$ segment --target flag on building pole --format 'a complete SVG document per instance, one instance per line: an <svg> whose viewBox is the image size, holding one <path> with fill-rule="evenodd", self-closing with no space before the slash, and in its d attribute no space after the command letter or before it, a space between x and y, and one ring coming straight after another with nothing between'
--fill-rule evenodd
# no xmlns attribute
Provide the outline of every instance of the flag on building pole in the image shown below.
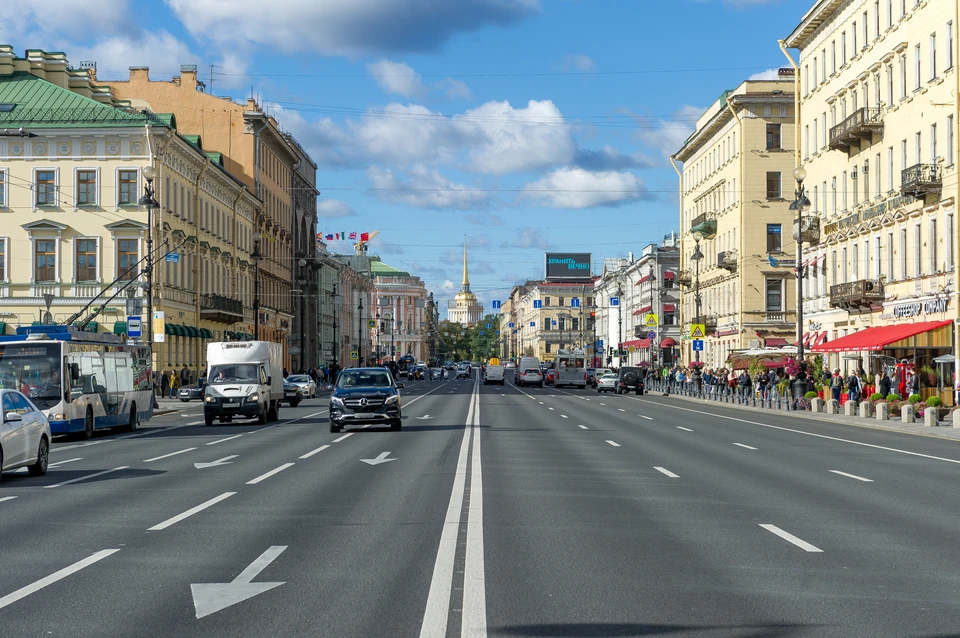
<svg viewBox="0 0 960 638"><path fill-rule="evenodd" d="M360 240L365 242L369 241L369 233L365 232L364 232L360 234Z"/></svg>
<svg viewBox="0 0 960 638"><path fill-rule="evenodd" d="M350 232L349 235L349 239L352 240L356 240L357 238L357 233L355 232Z"/></svg>

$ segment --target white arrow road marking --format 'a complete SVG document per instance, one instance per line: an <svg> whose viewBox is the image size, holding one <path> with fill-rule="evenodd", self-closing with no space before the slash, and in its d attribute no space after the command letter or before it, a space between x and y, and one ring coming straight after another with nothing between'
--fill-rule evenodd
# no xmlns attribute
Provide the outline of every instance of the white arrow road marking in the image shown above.
<svg viewBox="0 0 960 638"><path fill-rule="evenodd" d="M95 553L90 556L5 596L0 599L0 610L34 593L113 554L121 550L119 549L107 549Z"/></svg>
<svg viewBox="0 0 960 638"><path fill-rule="evenodd" d="M223 465L230 464L231 459L237 458L240 455L231 455L215 461L211 462L202 462L194 464L196 469L204 469Z"/></svg>
<svg viewBox="0 0 960 638"><path fill-rule="evenodd" d="M436 417L433 417L428 414L425 415L420 417L414 417L418 420L429 420L434 418Z"/></svg>
<svg viewBox="0 0 960 638"><path fill-rule="evenodd" d="M197 618L199 619L251 598L255 596L285 584L284 582L270 582L256 583L250 582L283 552L288 546L271 546L245 569L231 583L211 583L191 584L191 590Z"/></svg>
<svg viewBox="0 0 960 638"><path fill-rule="evenodd" d="M823 550L795 536L772 524L759 524L759 526L808 552L815 553L822 553Z"/></svg>
<svg viewBox="0 0 960 638"><path fill-rule="evenodd" d="M387 458L391 452L387 451L382 453L374 459L359 459L363 462L373 466L392 461L397 460L396 458Z"/></svg>

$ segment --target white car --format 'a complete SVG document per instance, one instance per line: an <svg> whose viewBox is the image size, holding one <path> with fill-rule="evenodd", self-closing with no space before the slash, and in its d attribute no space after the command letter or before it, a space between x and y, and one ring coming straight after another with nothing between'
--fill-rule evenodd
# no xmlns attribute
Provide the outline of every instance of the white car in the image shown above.
<svg viewBox="0 0 960 638"><path fill-rule="evenodd" d="M285 379L285 382L294 384L301 388L301 389L305 398L314 398L317 394L317 387L315 382L309 375L303 374L299 374L295 375L291 375Z"/></svg>
<svg viewBox="0 0 960 638"><path fill-rule="evenodd" d="M534 385L541 387L544 385L544 375L539 369L529 368L522 371L517 378L516 382L517 386Z"/></svg>
<svg viewBox="0 0 960 638"><path fill-rule="evenodd" d="M597 384L597 390L599 394L606 391L615 392L616 390L618 380L618 376L611 373L602 375Z"/></svg>
<svg viewBox="0 0 960 638"><path fill-rule="evenodd" d="M517 367L516 366L515 362L511 361L506 361L504 364L504 368L507 369L514 369Z"/></svg>
<svg viewBox="0 0 960 638"><path fill-rule="evenodd" d="M2 422L0 422L0 472L27 467L31 475L40 476L46 474L48 466L51 437L49 422L42 412L26 397L16 390L1 390L0 395L0 410L2 410Z"/></svg>

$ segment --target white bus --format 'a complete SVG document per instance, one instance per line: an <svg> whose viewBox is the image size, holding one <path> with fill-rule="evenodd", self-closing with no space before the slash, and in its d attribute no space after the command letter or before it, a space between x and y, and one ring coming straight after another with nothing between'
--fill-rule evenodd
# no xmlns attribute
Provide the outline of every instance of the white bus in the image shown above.
<svg viewBox="0 0 960 638"><path fill-rule="evenodd" d="M75 434L90 438L95 430L118 427L132 429L151 418L153 413L153 391L151 351L147 345L126 345L118 336L85 332L64 326L19 327L17 335L0 337L0 388L14 388L27 395L47 415L52 435Z"/></svg>
<svg viewBox="0 0 960 638"><path fill-rule="evenodd" d="M586 388L586 353L582 350L559 350L554 360L554 368L555 378L554 383L555 387L565 386L573 386L581 388Z"/></svg>

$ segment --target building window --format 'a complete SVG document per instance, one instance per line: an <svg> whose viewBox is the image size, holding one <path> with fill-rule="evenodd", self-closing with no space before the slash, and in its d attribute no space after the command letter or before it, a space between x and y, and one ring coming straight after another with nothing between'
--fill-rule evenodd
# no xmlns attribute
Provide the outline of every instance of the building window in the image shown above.
<svg viewBox="0 0 960 638"><path fill-rule="evenodd" d="M35 184L36 206L57 206L56 187L56 171L52 170L38 170L35 174Z"/></svg>
<svg viewBox="0 0 960 638"><path fill-rule="evenodd" d="M892 27L893 15L893 0L887 0L887 10L886 17L887 17L886 24L888 30Z"/></svg>
<svg viewBox="0 0 960 638"><path fill-rule="evenodd" d="M97 205L97 170L78 170L76 174L77 176L77 186L76 203L78 206Z"/></svg>
<svg viewBox="0 0 960 638"><path fill-rule="evenodd" d="M953 22L951 21L946 24L946 45L945 49L946 55L946 69L951 69L954 63L953 58L954 54L953 49L954 45L953 34Z"/></svg>
<svg viewBox="0 0 960 638"><path fill-rule="evenodd" d="M545 296L543 299L543 305L546 306L550 306L551 304L551 300L549 296Z"/></svg>
<svg viewBox="0 0 960 638"><path fill-rule="evenodd" d="M782 150L781 139L781 124L775 123L766 123L766 148L769 150Z"/></svg>
<svg viewBox="0 0 960 638"><path fill-rule="evenodd" d="M889 232L887 236L887 247L886 251L887 257L887 271L888 275L892 280L894 277L893 265L894 263L893 232Z"/></svg>
<svg viewBox="0 0 960 638"><path fill-rule="evenodd" d="M947 118L946 137L946 155L945 159L948 166L952 166L954 163L954 146L955 142L954 137L954 116L950 114ZM2 205L2 184L0 184L0 205ZM2 180L2 173L0 173L0 180Z"/></svg>
<svg viewBox="0 0 960 638"><path fill-rule="evenodd" d="M558 305L559 307L563 307L565 302L564 297L559 297L558 300Z"/></svg>
<svg viewBox="0 0 960 638"><path fill-rule="evenodd" d="M900 57L900 86L901 90L900 95L901 99L905 99L907 92L907 64L906 55L903 53Z"/></svg>
<svg viewBox="0 0 960 638"><path fill-rule="evenodd" d="M955 243L954 236L954 218L953 214L946 214L946 232L945 236L946 240L946 270L951 273L954 269L954 247Z"/></svg>
<svg viewBox="0 0 960 638"><path fill-rule="evenodd" d="M812 133L812 139L814 147L814 151L815 153L817 148L818 132L818 120L814 117L812 125L813 126Z"/></svg>
<svg viewBox="0 0 960 638"><path fill-rule="evenodd" d="M784 280L780 278L770 278L766 280L766 312L783 312L783 286Z"/></svg>
<svg viewBox="0 0 960 638"><path fill-rule="evenodd" d="M894 96L894 74L892 65L887 65L886 71L887 83L887 106L891 106L893 102Z"/></svg>
<svg viewBox="0 0 960 638"><path fill-rule="evenodd" d="M887 174L887 188L889 192L893 191L894 158L894 152L892 146L887 149L888 158L887 167L888 165Z"/></svg>
<svg viewBox="0 0 960 638"><path fill-rule="evenodd" d="M837 192L837 181L836 177L831 177L831 188L832 204L830 212L835 216L837 212L838 201Z"/></svg>
<svg viewBox="0 0 960 638"><path fill-rule="evenodd" d="M547 353L551 353L551 349L552 345L550 342L546 342L545 345L545 352Z"/></svg>
<svg viewBox="0 0 960 638"><path fill-rule="evenodd" d="M803 155L805 159L809 158L809 147L810 133L810 129L809 125L805 125L804 129L803 148Z"/></svg>
<svg viewBox="0 0 960 638"><path fill-rule="evenodd" d="M930 218L928 225L928 232L929 238L928 242L929 246L928 250L930 267L929 268L929 273L935 273L939 272L938 263L938 255L937 244L938 240L937 229L937 218Z"/></svg>
<svg viewBox="0 0 960 638"><path fill-rule="evenodd" d="M852 253L851 268L852 280L855 281L859 279L859 244L853 241L852 246Z"/></svg>
<svg viewBox="0 0 960 638"><path fill-rule="evenodd" d="M847 62L847 41L846 32L842 32L841 37L841 66L845 66Z"/></svg>
<svg viewBox="0 0 960 638"><path fill-rule="evenodd" d="M914 277L918 277L922 276L922 241L921 226L919 223L915 225L914 240Z"/></svg>
<svg viewBox="0 0 960 638"><path fill-rule="evenodd" d="M0 239L0 281L7 282L6 271L6 239Z"/></svg>
<svg viewBox="0 0 960 638"><path fill-rule="evenodd" d="M98 240L94 238L77 238L75 246L75 257L76 261L75 266L75 281L80 282L91 282L97 280L97 248Z"/></svg>
<svg viewBox="0 0 960 638"><path fill-rule="evenodd" d="M842 211L846 211L848 207L847 204L848 175L847 171L843 171L842 176L842 187L841 191L842 203Z"/></svg>
<svg viewBox="0 0 960 638"><path fill-rule="evenodd" d="M782 224L767 224L767 253L777 253L782 252Z"/></svg>
<svg viewBox="0 0 960 638"><path fill-rule="evenodd" d="M136 266L139 259L137 239L118 239L116 244L117 258L117 279L125 281L136 279L139 274L139 268Z"/></svg>
<svg viewBox="0 0 960 638"><path fill-rule="evenodd" d="M847 277L848 273L848 250L845 245L842 249L842 259L840 267L841 269L840 278L840 282L844 283L849 281Z"/></svg>
<svg viewBox="0 0 960 638"><path fill-rule="evenodd" d="M781 184L781 172L767 172L766 174L766 181L767 199L780 199L782 195Z"/></svg>
<svg viewBox="0 0 960 638"><path fill-rule="evenodd" d="M914 147L914 164L919 164L921 161L922 141L921 136L921 132L916 132L914 137L915 141Z"/></svg>
<svg viewBox="0 0 960 638"><path fill-rule="evenodd" d="M137 191L138 171L125 169L118 171L118 205L131 205L137 203Z"/></svg>
<svg viewBox="0 0 960 638"><path fill-rule="evenodd" d="M907 268L907 252L908 240L907 236L908 232L906 228L902 228L900 234L900 264L899 279L905 279L908 277Z"/></svg>
<svg viewBox="0 0 960 638"><path fill-rule="evenodd" d="M6 172L0 169L0 208L6 207L6 192L5 188L6 180Z"/></svg>
<svg viewBox="0 0 960 638"><path fill-rule="evenodd" d="M936 55L937 50L936 47L936 33L932 33L929 38L929 49L930 47L929 60L929 79L932 80L937 77L936 62L937 62Z"/></svg>
<svg viewBox="0 0 960 638"><path fill-rule="evenodd" d="M34 244L35 248L35 258L34 281L39 282L54 282L56 279L56 240L35 240Z"/></svg>
<svg viewBox="0 0 960 638"><path fill-rule="evenodd" d="M921 85L921 45L917 44L915 47L915 59L914 70L915 80L914 85L915 91L919 89Z"/></svg>
<svg viewBox="0 0 960 638"><path fill-rule="evenodd" d="M835 74L837 66L836 63L837 62L836 55L836 40L831 41L831 74Z"/></svg>
<svg viewBox="0 0 960 638"><path fill-rule="evenodd" d="M865 51L869 44L869 25L868 12L864 11L862 15L862 21L863 43L862 47Z"/></svg>
<svg viewBox="0 0 960 638"><path fill-rule="evenodd" d="M937 125L934 123L930 125L930 164L937 164Z"/></svg>
<svg viewBox="0 0 960 638"><path fill-rule="evenodd" d="M858 49L857 37L858 33L857 24L855 20L852 24L851 35L852 46L851 49L851 56L856 57Z"/></svg>

